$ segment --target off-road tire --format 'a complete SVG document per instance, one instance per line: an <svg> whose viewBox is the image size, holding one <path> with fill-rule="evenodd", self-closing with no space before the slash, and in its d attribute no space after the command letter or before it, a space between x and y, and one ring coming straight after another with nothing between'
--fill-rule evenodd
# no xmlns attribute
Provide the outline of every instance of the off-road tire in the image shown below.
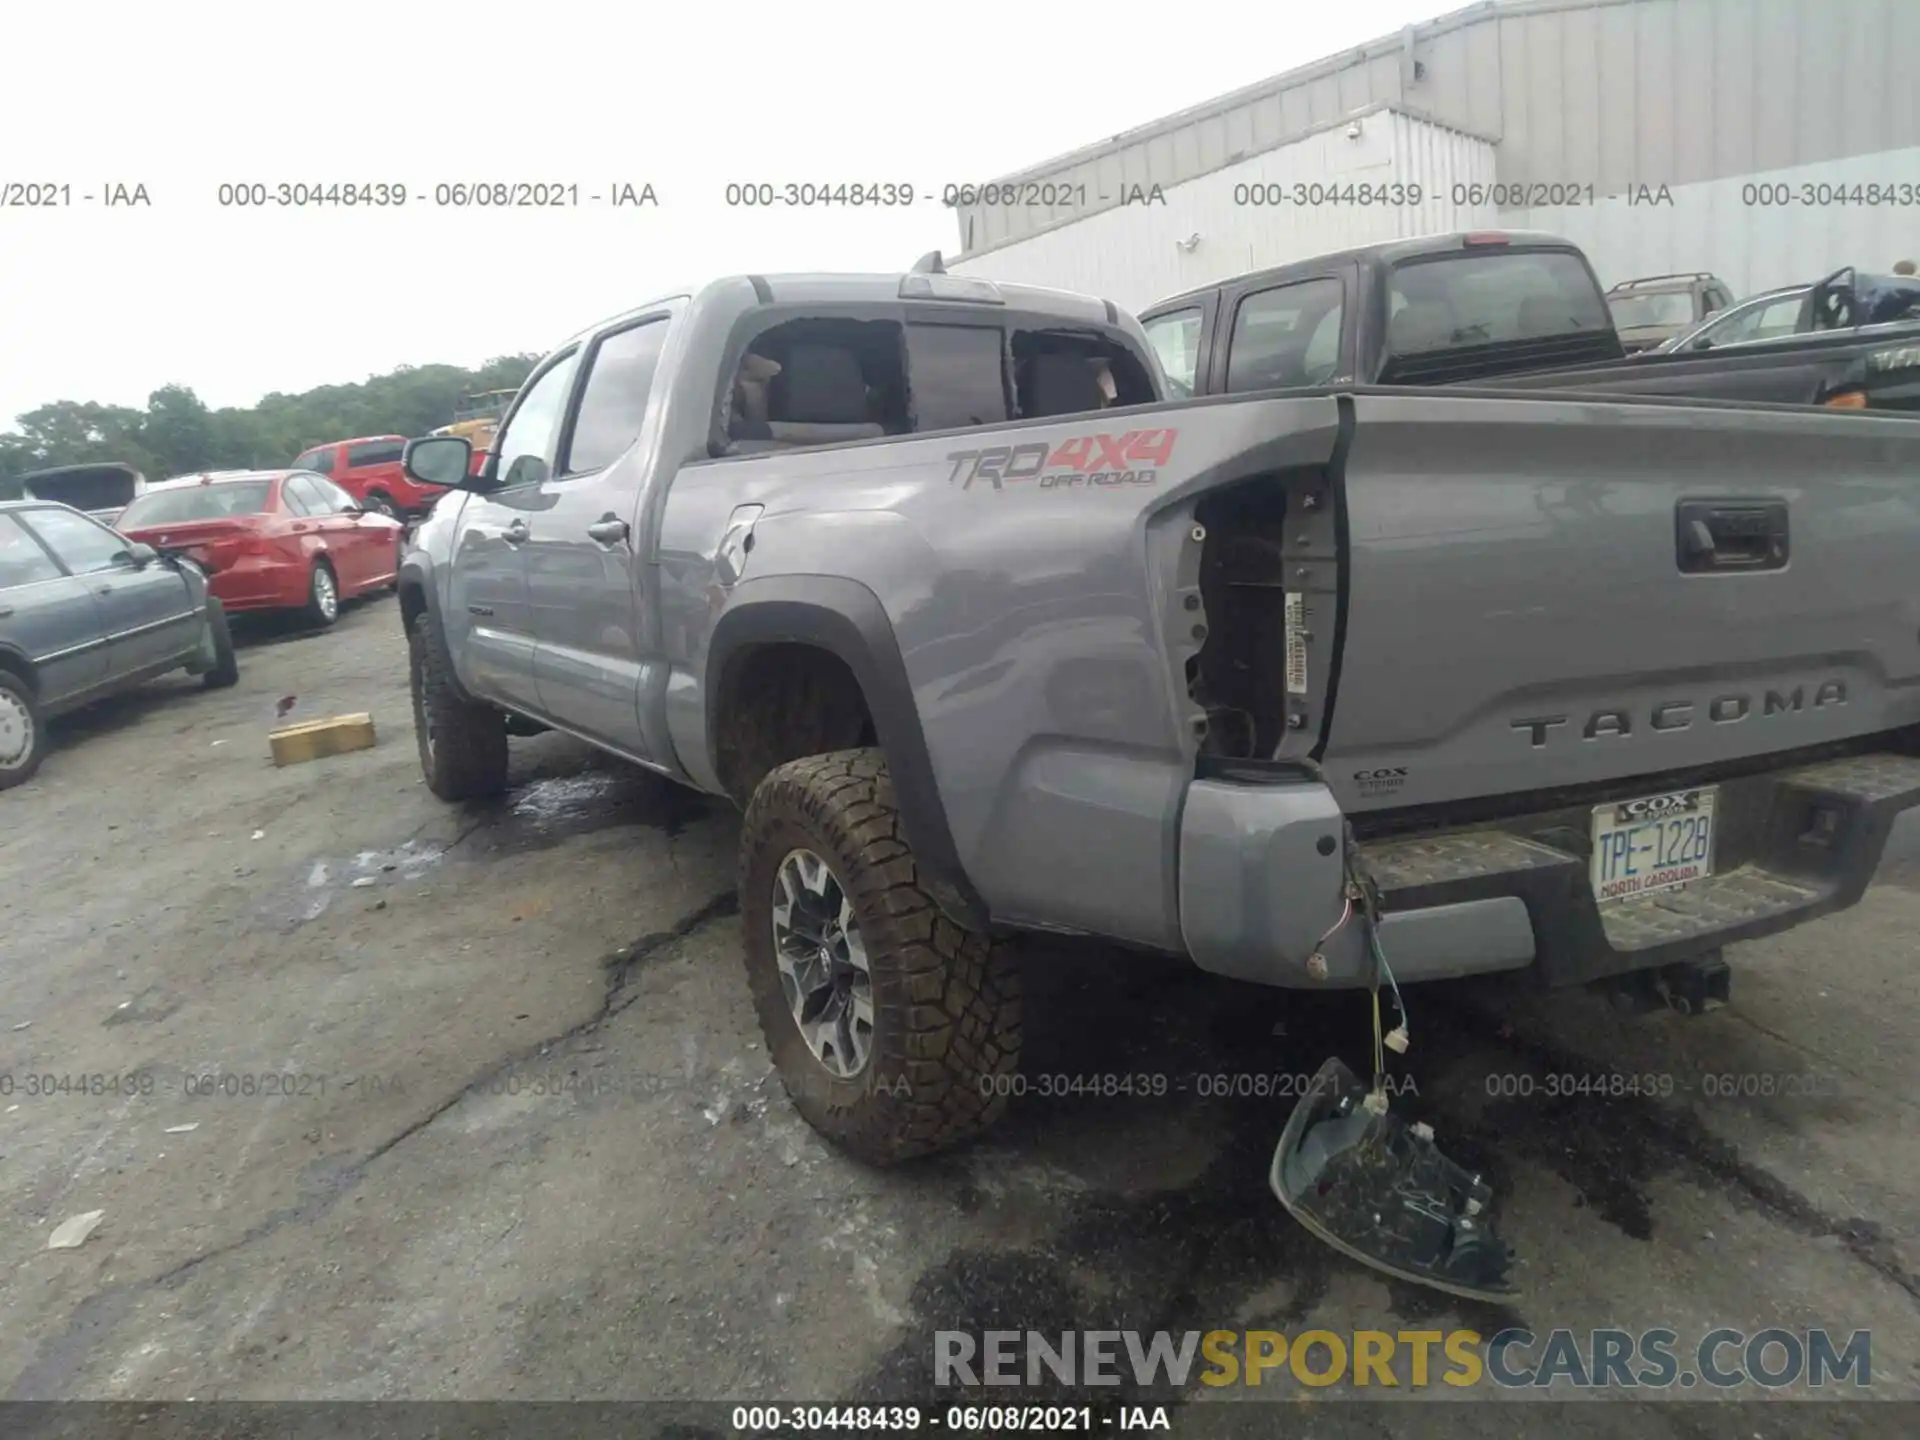
<svg viewBox="0 0 1920 1440"><path fill-rule="evenodd" d="M217 598L209 596L207 600L207 621L214 641L215 663L202 676L203 687L207 689L229 688L238 682L239 674L236 651L224 607Z"/></svg>
<svg viewBox="0 0 1920 1440"><path fill-rule="evenodd" d="M310 626L323 628L332 626L338 619L344 600L337 573L326 559L315 560L310 572L308 601L301 611L302 619ZM334 598L333 615L328 615L321 603L318 592L322 573L326 575L332 584Z"/></svg>
<svg viewBox="0 0 1920 1440"><path fill-rule="evenodd" d="M0 768L0 791L24 784L34 776L45 756L48 740L45 723L31 685L20 676L0 667L0 688L9 707L17 705L24 711L32 732L24 762L9 768Z"/></svg>
<svg viewBox="0 0 1920 1440"><path fill-rule="evenodd" d="M441 800L453 802L495 796L505 789L508 765L506 717L499 709L462 697L454 683L452 665L441 626L432 610L422 610L408 628L410 678L417 744L423 774L430 791Z"/></svg>
<svg viewBox="0 0 1920 1440"><path fill-rule="evenodd" d="M1013 951L946 918L921 883L916 858L906 842L883 752L869 748L809 757L777 767L764 777L746 808L738 856L746 976L770 1055L795 1109L823 1136L859 1159L882 1166L954 1147L988 1129L1003 1113L1017 1068L1021 1036L1020 988ZM840 1080L821 1063L802 1036L783 991L774 951L773 912L776 878L782 861L794 848L806 848L826 861L856 914L869 965L874 1019L871 1049L862 1071Z"/></svg>

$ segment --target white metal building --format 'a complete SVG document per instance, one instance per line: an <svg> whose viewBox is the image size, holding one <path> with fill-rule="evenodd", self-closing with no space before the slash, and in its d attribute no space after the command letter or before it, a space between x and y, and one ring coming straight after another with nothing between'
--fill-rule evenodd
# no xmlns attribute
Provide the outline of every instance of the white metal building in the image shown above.
<svg viewBox="0 0 1920 1440"><path fill-rule="evenodd" d="M962 247L952 271L1092 291L1135 310L1192 285L1373 239L1495 225L1556 231L1583 245L1605 284L1639 275L1700 270L1715 272L1738 294L1816 278L1849 262L1874 271L1920 255L1920 91L1910 61L1920 50L1920 0L1489 0L1007 177L978 204L958 208ZM1420 204L1254 205L1297 184L1421 187ZM1138 203L1157 184L1165 203ZM1025 205L1034 195L1077 204Z"/></svg>

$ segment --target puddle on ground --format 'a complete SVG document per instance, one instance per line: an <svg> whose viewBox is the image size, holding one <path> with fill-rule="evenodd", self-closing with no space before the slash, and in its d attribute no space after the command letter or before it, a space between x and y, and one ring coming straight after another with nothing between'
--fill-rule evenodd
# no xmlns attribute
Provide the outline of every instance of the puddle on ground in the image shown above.
<svg viewBox="0 0 1920 1440"><path fill-rule="evenodd" d="M649 826L675 837L690 823L712 813L718 803L639 767L620 766L535 779L511 792L476 831L464 848L490 853L513 853L545 848L571 837L624 826Z"/></svg>
<svg viewBox="0 0 1920 1440"><path fill-rule="evenodd" d="M440 844L410 840L390 850L366 849L344 858L323 857L312 861L299 881L265 907L268 918L289 929L321 917L344 892L377 890L395 882L420 878L443 859L447 850Z"/></svg>

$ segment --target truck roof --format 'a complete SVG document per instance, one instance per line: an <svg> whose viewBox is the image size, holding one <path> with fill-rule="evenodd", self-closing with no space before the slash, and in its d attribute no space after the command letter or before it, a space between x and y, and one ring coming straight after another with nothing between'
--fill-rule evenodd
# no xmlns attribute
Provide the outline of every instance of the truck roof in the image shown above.
<svg viewBox="0 0 1920 1440"><path fill-rule="evenodd" d="M825 305L917 302L901 295L901 288L911 271L885 273L837 273L821 272L735 275L719 278L700 286L667 292L617 315L606 317L568 337L556 349L581 341L615 323L656 308L671 301L695 299L717 291L750 286L761 304ZM1011 308L1043 312L1092 323L1117 324L1119 311L1112 302L1075 292L986 280L979 277L935 274L914 276L938 288L977 288L986 284Z"/></svg>
<svg viewBox="0 0 1920 1440"><path fill-rule="evenodd" d="M1391 266L1407 260L1463 250L1470 239L1498 237L1507 248L1559 247L1580 253L1572 241L1558 234L1542 231L1496 229L1452 232L1393 240L1314 255L1256 272L1261 278L1351 261L1362 261ZM1213 291L1225 283L1236 283L1248 277L1236 276L1226 280L1200 285L1156 301L1149 309L1154 310Z"/></svg>

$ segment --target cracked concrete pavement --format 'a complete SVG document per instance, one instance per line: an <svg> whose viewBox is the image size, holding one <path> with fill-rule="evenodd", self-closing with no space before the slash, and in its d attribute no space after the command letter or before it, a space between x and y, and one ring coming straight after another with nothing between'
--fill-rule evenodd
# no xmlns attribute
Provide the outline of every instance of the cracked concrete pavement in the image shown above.
<svg viewBox="0 0 1920 1440"><path fill-rule="evenodd" d="M1165 1097L1028 1096L983 1145L891 1173L869 1171L829 1150L795 1117L770 1074L739 975L732 812L554 736L516 742L512 793L485 808L443 807L418 783L397 608L387 599L355 606L325 635L248 626L238 688L211 694L178 677L68 721L40 778L0 806L0 1168L0 1376L8 1399L869 1399L931 1396L934 1329L1525 1326L1871 1329L1874 1396L1920 1398L1920 1139L1916 1139L1914 958L1920 950L1920 845L1897 850L1858 910L1735 952L1734 1006L1708 1018L1624 1020L1584 995L1516 1002L1482 986L1411 991L1415 1104L1451 1150L1495 1179L1524 1294L1505 1312L1386 1283L1306 1238L1266 1193L1265 1167L1290 1097L1201 1098L1194 1076L1309 1073L1331 1051L1362 1057L1368 1032L1353 999L1259 992L1102 947L1047 943L1028 954L1028 1075L1167 1075ZM1781 1430L1777 1406L1612 1406L1595 1433L1842 1434L1849 1411L1811 1401ZM376 749L278 770L266 759L273 700L288 693L298 719L367 709L379 728ZM1608 1072L1673 1076L1673 1095L1546 1099L1544 1076ZM78 1250L47 1251L51 1226L95 1208L105 1221ZM1374 1432L1365 1407L1334 1407L1320 1428ZM1773 1076L1740 1096L1706 1095L1720 1076Z"/></svg>

